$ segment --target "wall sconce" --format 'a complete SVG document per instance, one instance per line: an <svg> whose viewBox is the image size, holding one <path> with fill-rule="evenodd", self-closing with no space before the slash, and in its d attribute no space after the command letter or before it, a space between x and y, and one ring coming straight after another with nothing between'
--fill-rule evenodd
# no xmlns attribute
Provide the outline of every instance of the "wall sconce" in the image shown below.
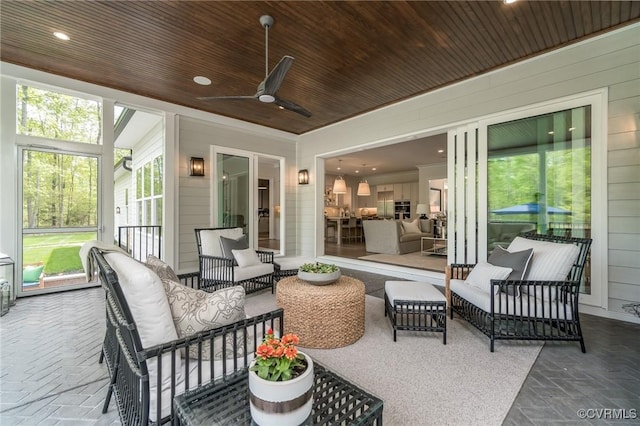
<svg viewBox="0 0 640 426"><path fill-rule="evenodd" d="M204 169L204 160L203 158L195 157L191 157L190 162L190 176L205 176Z"/></svg>
<svg viewBox="0 0 640 426"><path fill-rule="evenodd" d="M309 183L309 174L307 169L303 169L298 171L298 183L301 185L305 185Z"/></svg>
<svg viewBox="0 0 640 426"><path fill-rule="evenodd" d="M116 214L119 214L117 215L121 214L121 210L120 207L116 207Z"/></svg>

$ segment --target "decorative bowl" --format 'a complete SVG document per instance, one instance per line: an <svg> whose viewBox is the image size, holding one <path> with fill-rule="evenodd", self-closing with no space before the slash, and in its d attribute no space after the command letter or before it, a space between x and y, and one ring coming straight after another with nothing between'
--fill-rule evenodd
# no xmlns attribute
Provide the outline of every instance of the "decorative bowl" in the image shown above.
<svg viewBox="0 0 640 426"><path fill-rule="evenodd" d="M298 278L301 280L313 285L326 285L331 284L337 281L341 276L341 271L338 269L337 271L326 273L322 273L306 272L299 270L298 273Z"/></svg>

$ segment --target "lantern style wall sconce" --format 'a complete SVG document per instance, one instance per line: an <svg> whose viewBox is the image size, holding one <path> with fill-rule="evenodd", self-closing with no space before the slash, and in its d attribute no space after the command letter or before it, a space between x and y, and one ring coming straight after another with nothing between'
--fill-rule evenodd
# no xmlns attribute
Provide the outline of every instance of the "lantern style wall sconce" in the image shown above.
<svg viewBox="0 0 640 426"><path fill-rule="evenodd" d="M203 158L195 157L191 157L190 162L190 176L205 176L204 169L204 160Z"/></svg>
<svg viewBox="0 0 640 426"><path fill-rule="evenodd" d="M298 171L298 183L301 185L305 185L309 183L309 173L307 169L303 169Z"/></svg>

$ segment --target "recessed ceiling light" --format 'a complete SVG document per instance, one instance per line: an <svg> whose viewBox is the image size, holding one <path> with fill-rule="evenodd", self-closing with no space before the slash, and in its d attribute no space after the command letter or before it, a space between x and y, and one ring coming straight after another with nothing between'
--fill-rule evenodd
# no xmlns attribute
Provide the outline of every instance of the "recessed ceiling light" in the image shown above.
<svg viewBox="0 0 640 426"><path fill-rule="evenodd" d="M359 173L359 170L355 170L355 173Z"/></svg>
<svg viewBox="0 0 640 426"><path fill-rule="evenodd" d="M549 131L548 133L549 135L553 135L554 133L554 131Z"/></svg>
<svg viewBox="0 0 640 426"><path fill-rule="evenodd" d="M278 106L280 110L284 110L285 108L282 106L280 105Z"/></svg>
<svg viewBox="0 0 640 426"><path fill-rule="evenodd" d="M194 82L200 85L211 85L212 83L210 79L206 77L202 76L195 76L193 79Z"/></svg>
<svg viewBox="0 0 640 426"><path fill-rule="evenodd" d="M503 0L504 4L511 4L516 2L518 0Z"/></svg>
<svg viewBox="0 0 640 426"><path fill-rule="evenodd" d="M376 171L378 169L374 167L373 166L372 171Z"/></svg>
<svg viewBox="0 0 640 426"><path fill-rule="evenodd" d="M575 127L571 127L568 129L570 132L575 130Z"/></svg>
<svg viewBox="0 0 640 426"><path fill-rule="evenodd" d="M53 33L55 37L61 40L68 41L70 40L70 38L67 34L60 32L55 32Z"/></svg>
<svg viewBox="0 0 640 426"><path fill-rule="evenodd" d="M441 153L445 152L444 151L443 149L440 149L436 152Z"/></svg>

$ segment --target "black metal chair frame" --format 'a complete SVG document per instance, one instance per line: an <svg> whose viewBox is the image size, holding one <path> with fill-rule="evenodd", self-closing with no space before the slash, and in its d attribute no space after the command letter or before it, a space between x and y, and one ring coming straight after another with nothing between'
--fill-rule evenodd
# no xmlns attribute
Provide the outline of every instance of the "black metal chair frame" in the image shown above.
<svg viewBox="0 0 640 426"><path fill-rule="evenodd" d="M232 375L227 360L222 361L221 371L214 370L214 353L221 346L222 352L226 351L228 344L232 344L233 353L243 352L243 355L233 360L233 371L248 368L251 358L248 347L257 347L261 335L265 334L268 328L284 330L283 310L279 309L225 326L202 332L149 348L143 348L137 328L115 272L107 262L98 248L91 248L90 259L98 268L98 276L106 293L107 327L103 349L104 359L109 373L110 383L103 411L107 411L112 394L115 398L121 422L126 425L149 425L150 412L155 411L156 424L173 423L175 415L173 405L170 414L162 416L162 398L157 394L157 406L151 407L150 379L147 363L152 361L157 365L158 377L157 389L161 389L162 371L170 368L172 378L170 390L171 398L176 397L176 378L181 374L185 378L184 385L187 390L209 382L216 376L223 380ZM182 370L175 361L194 346L198 348L198 359L184 358ZM203 359L205 342L209 342L210 360ZM196 383L189 384L189 372L195 367ZM244 341L243 350L238 345L238 341Z"/></svg>
<svg viewBox="0 0 640 426"><path fill-rule="evenodd" d="M522 237L534 240L576 244L579 248L579 255L565 281L497 280L491 280L492 290L499 286L499 291L509 294L516 294L516 289L527 287L528 293L533 304L525 304L521 298L512 297L503 303L502 298L491 297L490 312L484 311L450 289L449 284L450 279L465 279L473 268L475 264L452 264L447 266L445 279L449 302L450 319L455 312L490 338L490 351L494 353L494 344L496 340L578 341L584 354L586 350L580 323L578 308L580 283L592 241L590 238L576 238L530 233L523 233Z"/></svg>
<svg viewBox="0 0 640 426"><path fill-rule="evenodd" d="M201 235L201 231L214 230L233 229L237 227L220 227L218 228L196 228L195 230L199 261L199 281L200 289L207 291L214 291L223 288L238 285L243 286L247 294L262 290L270 287L272 294L274 290L275 268L273 273L253 277L249 279L236 281L235 276L234 263L233 259L202 254ZM274 253L271 251L255 250L262 263L274 263ZM215 276L210 276L209 272L215 270L216 272Z"/></svg>

